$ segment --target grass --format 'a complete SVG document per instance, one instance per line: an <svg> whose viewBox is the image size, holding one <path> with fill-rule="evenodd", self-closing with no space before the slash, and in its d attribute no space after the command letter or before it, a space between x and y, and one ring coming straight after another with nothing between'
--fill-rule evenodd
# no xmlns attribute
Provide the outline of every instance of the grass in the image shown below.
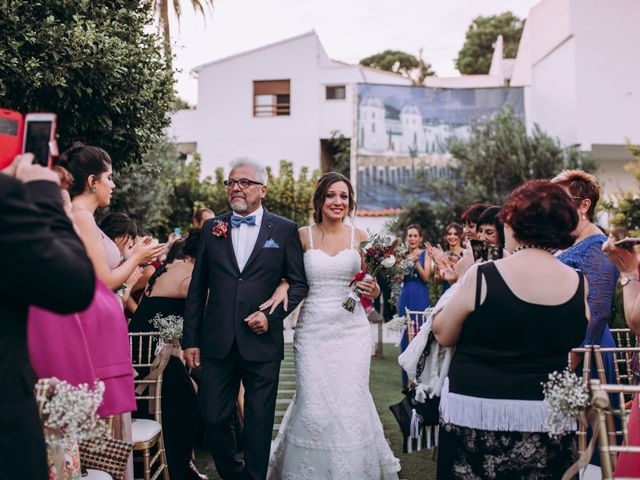
<svg viewBox="0 0 640 480"><path fill-rule="evenodd" d="M422 480L435 479L436 473L436 464L432 457L432 450L425 450L408 454L402 454L402 445L403 439L398 424L389 409L389 405L397 403L402 399L401 387L402 388L400 369L397 360L399 353L399 348L385 343L384 348L384 357L380 359L372 359L370 381L370 388L376 407L384 428L385 435L389 440L395 456L400 459L401 469L399 477L404 480Z"/></svg>
<svg viewBox="0 0 640 480"><path fill-rule="evenodd" d="M431 450L425 450L409 454L402 454L402 436L398 424L389 409L389 405L397 403L402 399L400 367L398 366L397 359L400 348L384 344L384 357L380 359L372 359L370 381L370 389L387 438L396 457L400 459L402 469L398 477L404 480L424 480L435 479L436 463L431 457ZM197 449L196 454L196 463L201 472L209 475L209 480L221 480L216 472L210 454L205 449Z"/></svg>

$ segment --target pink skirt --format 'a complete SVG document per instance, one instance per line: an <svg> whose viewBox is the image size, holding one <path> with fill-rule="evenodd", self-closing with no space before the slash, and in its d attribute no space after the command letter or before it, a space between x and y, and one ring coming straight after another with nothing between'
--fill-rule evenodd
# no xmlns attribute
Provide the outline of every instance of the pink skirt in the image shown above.
<svg viewBox="0 0 640 480"><path fill-rule="evenodd" d="M97 378L105 383L105 394L98 412L103 417L136 411L132 363L130 351L127 324L119 299L106 285L96 278L96 286L93 301L86 311L71 315L59 315L33 307L30 308L28 330L30 355L37 377L42 378L54 376L74 384L85 383L91 385Z"/></svg>

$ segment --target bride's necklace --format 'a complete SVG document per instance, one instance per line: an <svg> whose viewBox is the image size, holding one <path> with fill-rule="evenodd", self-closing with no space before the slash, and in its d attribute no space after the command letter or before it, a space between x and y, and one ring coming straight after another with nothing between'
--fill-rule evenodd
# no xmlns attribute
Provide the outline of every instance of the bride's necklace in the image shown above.
<svg viewBox="0 0 640 480"><path fill-rule="evenodd" d="M512 255L515 254L520 251L527 249L536 249L543 250L547 252L551 253L552 249L533 244L525 244L527 245L522 245L516 248L512 251Z"/></svg>

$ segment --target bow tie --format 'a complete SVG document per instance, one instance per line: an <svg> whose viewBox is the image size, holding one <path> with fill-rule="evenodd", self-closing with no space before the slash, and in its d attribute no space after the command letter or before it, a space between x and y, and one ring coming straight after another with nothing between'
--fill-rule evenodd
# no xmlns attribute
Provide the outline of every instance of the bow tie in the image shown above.
<svg viewBox="0 0 640 480"><path fill-rule="evenodd" d="M250 226L255 226L256 224L256 219L255 215L251 215L246 217L238 216L231 216L231 225L234 229L235 228L239 227L242 223L246 224Z"/></svg>

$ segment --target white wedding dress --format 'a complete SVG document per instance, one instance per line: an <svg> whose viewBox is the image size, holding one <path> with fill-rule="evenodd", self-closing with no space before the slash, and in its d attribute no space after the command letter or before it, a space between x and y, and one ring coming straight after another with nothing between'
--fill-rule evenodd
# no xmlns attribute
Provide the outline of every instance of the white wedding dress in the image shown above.
<svg viewBox="0 0 640 480"><path fill-rule="evenodd" d="M371 336L369 322L360 303L352 314L341 306L350 289L349 285L361 266L360 254L354 249L354 230L352 230L351 247L331 256L319 249L313 249L313 240L309 229L309 248L303 256L309 290L297 323L294 341L294 350L297 378L297 391L282 421L280 429L273 444L268 479L273 480L379 480L396 479L400 467L387 442L369 388L369 378L371 355Z"/></svg>

